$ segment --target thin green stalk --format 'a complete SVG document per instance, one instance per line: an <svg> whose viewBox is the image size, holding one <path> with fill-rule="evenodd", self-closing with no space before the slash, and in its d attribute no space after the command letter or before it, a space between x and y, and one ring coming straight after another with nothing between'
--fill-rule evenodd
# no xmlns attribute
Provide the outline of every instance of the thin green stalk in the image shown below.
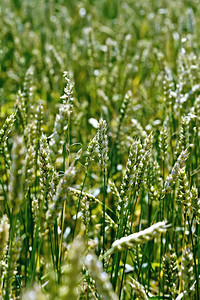
<svg viewBox="0 0 200 300"><path fill-rule="evenodd" d="M54 256L53 244L52 235L51 228L49 228L49 237L50 239L51 253L53 265L54 270L56 270L56 268Z"/></svg>
<svg viewBox="0 0 200 300"><path fill-rule="evenodd" d="M104 184L103 193L103 219L102 229L103 241L103 256L105 252L105 207L106 191L106 170L104 167L103 174L103 186ZM104 258L103 260L103 268L104 266Z"/></svg>
<svg viewBox="0 0 200 300"><path fill-rule="evenodd" d="M127 251L126 249L124 258L123 263L123 269L121 281L120 285L119 294L119 300L121 297L122 290L123 286L123 283L125 275L126 259L127 261L128 249Z"/></svg>
<svg viewBox="0 0 200 300"><path fill-rule="evenodd" d="M119 135L121 126L121 123L119 123L118 126L116 138L113 145L110 158L110 169L112 173L112 168L114 163L114 171L116 171L115 168L115 164L116 158L115 160L113 159L117 157L117 143L119 139ZM108 172L108 178L110 177Z"/></svg>
<svg viewBox="0 0 200 300"><path fill-rule="evenodd" d="M88 170L87 168L85 175L81 190L81 191L78 201L77 209L76 213L75 222L73 234L73 240L75 236L76 227L77 225L78 213L80 208L80 204L82 195L86 180L88 172Z"/></svg>
<svg viewBox="0 0 200 300"><path fill-rule="evenodd" d="M29 205L30 219L30 229L31 243L32 243L31 245L33 248L33 242L34 228L34 224L32 212L32 200L30 196L29 198Z"/></svg>
<svg viewBox="0 0 200 300"><path fill-rule="evenodd" d="M7 216L8 214L9 220L10 218L10 210L8 205L7 196L5 191L3 182L0 176L0 180L3 193L4 199L3 197L4 201L4 205L6 212Z"/></svg>
<svg viewBox="0 0 200 300"><path fill-rule="evenodd" d="M163 236L161 233L160 241L161 239L160 246L160 254L159 269L159 296L161 295L162 283L161 273L162 267L162 263L163 247Z"/></svg>
<svg viewBox="0 0 200 300"><path fill-rule="evenodd" d="M66 138L63 146L63 164L62 169L64 173L65 171L65 167L66 153L66 145L67 143Z"/></svg>
<svg viewBox="0 0 200 300"><path fill-rule="evenodd" d="M54 226L54 247L55 251L56 263L56 269L58 274L58 270L59 256L59 248L58 244L59 246L58 237L58 226L57 221L56 219Z"/></svg>
<svg viewBox="0 0 200 300"><path fill-rule="evenodd" d="M61 235L60 239L59 254L59 260L58 271L59 269L58 274L58 284L60 281L61 274L61 270L62 254L62 247L63 237L64 227L65 213L66 201L64 201L63 210L62 208L61 223Z"/></svg>
<svg viewBox="0 0 200 300"><path fill-rule="evenodd" d="M125 274L125 269L127 257L128 251L126 251L125 254L123 268L122 278L121 281L119 293L119 299L121 296L121 294L123 286L123 282ZM131 233L133 224L134 216L134 215L136 204L138 200L137 198L133 204L133 206L130 210L132 213L131 224L129 232L130 235Z"/></svg>
<svg viewBox="0 0 200 300"><path fill-rule="evenodd" d="M17 275L15 275L16 280L19 286L21 294L23 295L23 291L21 283L19 279L19 276Z"/></svg>
<svg viewBox="0 0 200 300"><path fill-rule="evenodd" d="M190 236L192 244L193 258L194 262L194 266L196 281L196 294L197 298L195 299L199 300L199 280L197 267L196 260L196 253L194 245L192 230L192 220L190 224L189 216L187 217L188 221L189 227Z"/></svg>
<svg viewBox="0 0 200 300"><path fill-rule="evenodd" d="M45 199L45 197L43 197L41 206L38 220L36 227L35 234L33 242L33 246L30 260L30 270L34 270L35 268L36 261L35 260L35 256L36 250L38 243L39 230L41 221L41 219L43 211ZM35 274L34 273L33 271L31 274L31 283L33 283Z"/></svg>
<svg viewBox="0 0 200 300"><path fill-rule="evenodd" d="M200 275L200 239L198 238L197 239L197 246L198 260L198 275ZM199 224L197 224L197 237L198 237L200 236Z"/></svg>
<svg viewBox="0 0 200 300"><path fill-rule="evenodd" d="M116 237L117 239L122 237L125 232L126 227L129 213L131 209L132 200L133 196L132 195L129 199L127 210L125 217L123 217L123 212L124 214L123 206L121 210L120 223L118 227L118 231ZM118 277L119 267L121 257L121 253L116 252L118 253L114 254L116 255L115 268L115 273L113 281L113 286L114 290L116 289L117 281ZM112 278L112 272L114 271L114 267L113 265L111 275L111 280ZM134 211L132 211L133 216L134 215ZM138 201L135 201L135 206L137 202ZM135 197L135 192L134 195Z"/></svg>
<svg viewBox="0 0 200 300"><path fill-rule="evenodd" d="M87 278L87 284L88 282L87 287L87 300L91 299L89 297L89 287L90 279L88 275Z"/></svg>
<svg viewBox="0 0 200 300"><path fill-rule="evenodd" d="M115 269L115 275L112 283L113 285L114 292L116 290L117 280L118 279L119 265L121 258L121 252L119 252L117 251L114 256L113 263L114 263L113 268L113 272Z"/></svg>
<svg viewBox="0 0 200 300"><path fill-rule="evenodd" d="M37 199L37 189L39 181L38 172L38 150L40 146L40 143L38 139L36 151L35 162L35 196Z"/></svg>
<svg viewBox="0 0 200 300"><path fill-rule="evenodd" d="M37 251L35 263L32 270L32 281L35 277L35 276L37 265L38 259L40 256L40 251L43 243L43 239L42 237L38 244L38 251Z"/></svg>
<svg viewBox="0 0 200 300"><path fill-rule="evenodd" d="M163 237L161 233L160 242L160 257L159 264L160 262L159 267L159 297L161 294L161 283L162 285L161 272L162 259L163 251ZM157 221L158 219L158 221L163 219L162 213L163 215L163 210L164 200L162 201L160 201L159 206L160 218L159 215Z"/></svg>
<svg viewBox="0 0 200 300"><path fill-rule="evenodd" d="M15 216L13 217L12 215L13 218L10 219L11 228L11 232L9 242L9 259L7 272L6 285L6 289L5 300L9 300L10 283L10 272L12 260L12 246L14 235L16 225L17 221L17 217Z"/></svg>
<svg viewBox="0 0 200 300"><path fill-rule="evenodd" d="M151 224L153 224L155 221L159 212L160 212L161 206L161 202L164 201L164 198L162 194L161 193L160 198L158 201L155 211ZM159 218L158 219L159 221Z"/></svg>
<svg viewBox="0 0 200 300"><path fill-rule="evenodd" d="M26 285L27 279L27 275L28 259L29 248L28 233L28 222L29 224L28 219L29 221L28 214L28 205L26 200L25 209L25 222L24 226L25 228L25 236L26 234L25 243L26 247L25 254L25 287Z"/></svg>

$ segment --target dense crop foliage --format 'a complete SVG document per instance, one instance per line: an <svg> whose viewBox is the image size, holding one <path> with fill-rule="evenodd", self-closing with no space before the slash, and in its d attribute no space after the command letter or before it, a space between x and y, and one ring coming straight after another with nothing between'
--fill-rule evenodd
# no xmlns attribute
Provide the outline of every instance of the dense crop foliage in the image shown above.
<svg viewBox="0 0 200 300"><path fill-rule="evenodd" d="M195 0L157 1L135 0L0 0L1 69L0 80L0 267L1 280L0 299L57 299L200 299L200 197L200 62L199 58L200 48L200 2Z"/></svg>

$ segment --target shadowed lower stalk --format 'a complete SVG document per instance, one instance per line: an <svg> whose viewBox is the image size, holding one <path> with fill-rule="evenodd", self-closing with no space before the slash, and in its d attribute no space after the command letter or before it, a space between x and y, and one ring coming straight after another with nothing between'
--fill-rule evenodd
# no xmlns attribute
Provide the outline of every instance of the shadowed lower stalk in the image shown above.
<svg viewBox="0 0 200 300"><path fill-rule="evenodd" d="M198 261L198 274L200 274L200 239L198 238L197 241L197 247ZM198 237L200 236L199 224L197 224L197 237Z"/></svg>

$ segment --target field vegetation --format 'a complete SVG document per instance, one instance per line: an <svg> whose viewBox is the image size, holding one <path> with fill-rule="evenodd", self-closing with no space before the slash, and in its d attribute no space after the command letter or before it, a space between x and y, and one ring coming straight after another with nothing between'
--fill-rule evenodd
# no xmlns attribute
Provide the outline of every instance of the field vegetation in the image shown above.
<svg viewBox="0 0 200 300"><path fill-rule="evenodd" d="M1 70L0 83L0 299L44 300L107 299L200 299L200 91L200 2L196 0L123 0L0 0Z"/></svg>

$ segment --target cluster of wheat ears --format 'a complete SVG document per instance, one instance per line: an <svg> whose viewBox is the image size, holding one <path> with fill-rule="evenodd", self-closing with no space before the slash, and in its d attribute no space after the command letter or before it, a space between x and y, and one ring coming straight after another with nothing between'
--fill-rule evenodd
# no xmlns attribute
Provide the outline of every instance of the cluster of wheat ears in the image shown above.
<svg viewBox="0 0 200 300"><path fill-rule="evenodd" d="M200 179L199 175L200 149L200 62L198 55L200 48L198 37L200 5L196 0L186 1L123 1L99 0L71 1L2 0L0 17L2 48L1 46L0 134L0 299L42 300L87 299L200 299Z"/></svg>

